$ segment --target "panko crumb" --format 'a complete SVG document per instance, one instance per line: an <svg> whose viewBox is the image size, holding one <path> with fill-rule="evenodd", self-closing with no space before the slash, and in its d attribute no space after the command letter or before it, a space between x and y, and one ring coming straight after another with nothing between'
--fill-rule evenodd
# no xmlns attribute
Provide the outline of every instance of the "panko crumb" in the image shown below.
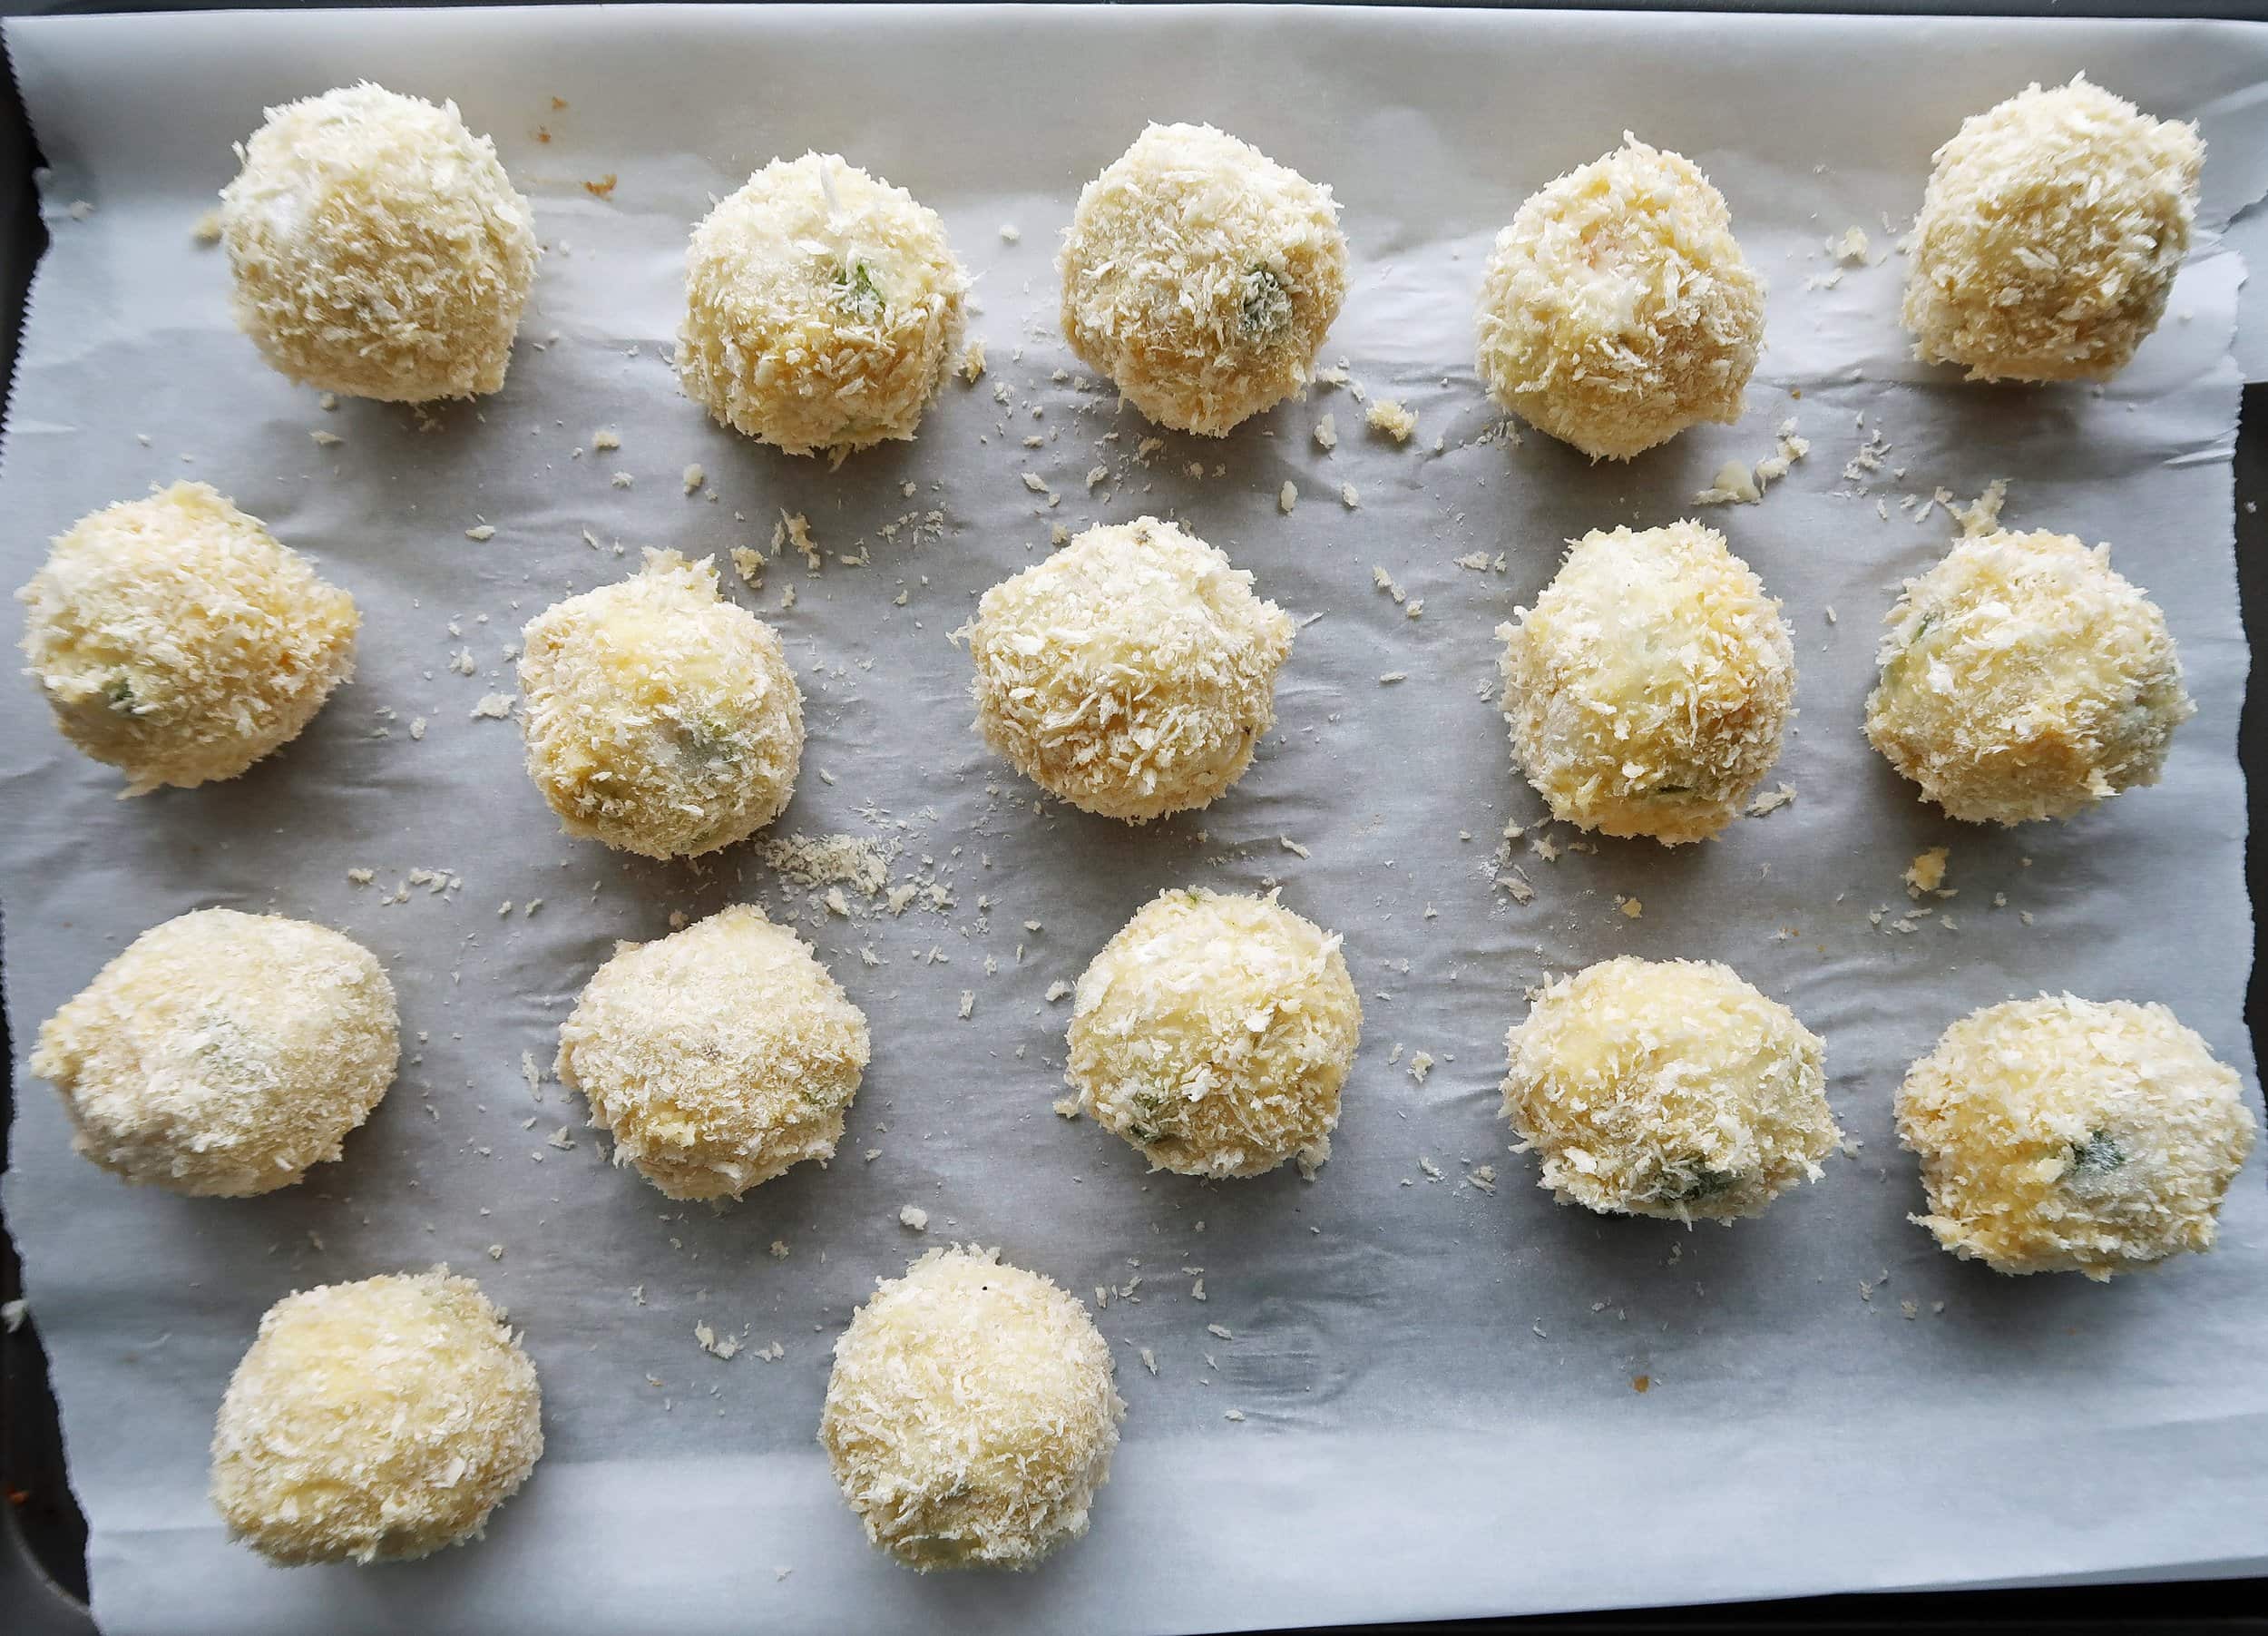
<svg viewBox="0 0 2268 1636"><path fill-rule="evenodd" d="M1915 857L1903 872L1902 877L1911 896L1918 897L1926 893L1935 893L1940 890L1947 875L1950 848L1944 845L1926 849Z"/></svg>
<svg viewBox="0 0 2268 1636"><path fill-rule="evenodd" d="M1417 415L1394 399L1380 398L1369 405L1365 416L1365 423L1372 429L1390 437L1397 445L1406 444L1414 434L1418 424Z"/></svg>

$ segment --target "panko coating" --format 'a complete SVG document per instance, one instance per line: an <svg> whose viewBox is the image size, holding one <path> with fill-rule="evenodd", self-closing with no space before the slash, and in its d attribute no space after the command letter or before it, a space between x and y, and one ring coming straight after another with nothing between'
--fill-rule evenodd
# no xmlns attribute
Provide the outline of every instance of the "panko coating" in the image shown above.
<svg viewBox="0 0 2268 1636"><path fill-rule="evenodd" d="M873 1542L916 1570L972 1567L1031 1568L1059 1545L1085 1533L1094 1496L1107 1479L1125 1407L1113 1387L1113 1358L1081 1303L1045 1278L998 1261L998 1251L955 1247L926 1252L898 1279L881 1282L837 1340L818 1433L837 1484Z"/></svg>
<svg viewBox="0 0 2268 1636"><path fill-rule="evenodd" d="M1955 819L2007 825L2043 818L2067 818L2126 789L2157 782L2175 729L2195 713L2164 615L2144 593L2111 569L2107 545L2090 550L2074 537L2042 532L1994 532L1962 541L1925 573L1906 583L1878 651L1879 682L1867 700L1865 730L1871 743Z"/></svg>
<svg viewBox="0 0 2268 1636"><path fill-rule="evenodd" d="M489 138L470 133L453 102L438 106L366 83L267 110L265 124L238 149L242 169L221 194L220 231L233 276L233 316L271 367L301 386L376 400L414 403L494 392L502 387L540 252L529 202L513 188Z"/></svg>
<svg viewBox="0 0 2268 1636"><path fill-rule="evenodd" d="M978 727L987 743L1033 781L1085 811L1137 823L1208 804L1241 777L1273 718L1275 678L1292 644L1293 624L1283 610L1252 593L1253 574L1233 568L1224 553L1171 524L1147 515L1130 524L1092 527L1052 556L985 592L968 632Z"/></svg>
<svg viewBox="0 0 2268 1636"><path fill-rule="evenodd" d="M2214 1058L2204 1041L2162 1004L2083 1001L2067 994L1989 1005L1957 1021L1908 1073L1895 1100L1900 1141L1919 1156L1930 1213L1910 1219L1930 1229L1944 1249L2007 1274L2077 1270L2099 1282L2181 1252L2212 1249L2220 1203L2253 1143L2255 1123L2237 1073Z"/></svg>
<svg viewBox="0 0 2268 1636"><path fill-rule="evenodd" d="M338 684L349 679L359 616L353 597L319 578L305 558L279 544L259 522L202 483L178 483L144 499L121 502L82 518L54 542L44 565L16 594L28 610L22 647L60 730L80 750L126 773L128 796L232 779L300 733Z"/></svg>
<svg viewBox="0 0 2268 1636"><path fill-rule="evenodd" d="M612 1133L614 1162L631 1164L668 1197L679 1200L734 1199L805 1160L831 1158L872 1050L865 1018L803 940L752 906L738 904L652 943L621 945L586 985L561 1033L555 1069L562 1083L588 1098L593 1124Z"/></svg>
<svg viewBox="0 0 2268 1636"><path fill-rule="evenodd" d="M1649 147L1626 133L1624 146L1554 181L1526 200L1497 239L1486 269L1477 318L1480 375L1498 403L1530 424L1596 458L1628 458L1702 421L1735 422L1764 338L1765 282L1743 259L1722 193L1683 155Z"/></svg>
<svg viewBox="0 0 2268 1636"><path fill-rule="evenodd" d="M310 1166L339 1159L344 1135L363 1123L391 1085L398 1061L398 1020L394 988L376 959L360 945L324 926L214 907L183 915L145 931L41 1026L29 1066L62 1093L78 1152L125 1180L193 1196L246 1197L298 1183Z"/></svg>
<svg viewBox="0 0 2268 1636"><path fill-rule="evenodd" d="M210 1493L232 1535L279 1565L411 1559L478 1537L493 1510L519 1489L543 1452L537 1375L503 1318L470 1278L448 1276L446 1268L313 1288L279 1299L262 1318L257 1338L233 1373L219 1412L211 1448Z"/></svg>
<svg viewBox="0 0 2268 1636"><path fill-rule="evenodd" d="M1560 1200L1603 1213L1724 1221L1761 1214L1778 1194L1823 1174L1820 1162L1841 1140L1823 1092L1823 1044L1785 1006L1769 999L1721 963L1620 956L1550 983L1507 1039L1510 1063L1502 1105L1524 1151L1540 1153L1541 1181Z"/></svg>
<svg viewBox="0 0 2268 1636"><path fill-rule="evenodd" d="M1149 125L1130 147L1082 190L1059 256L1063 334L1080 360L1109 377L1142 415L1166 427L1217 437L1304 388L1345 295L1348 256L1331 191L1210 125Z"/></svg>
<svg viewBox="0 0 2268 1636"><path fill-rule="evenodd" d="M805 739L801 694L773 628L720 595L713 564L649 548L639 574L552 604L526 625L518 668L530 773L567 833L654 858L697 856L734 844L773 821L791 798Z"/></svg>
<svg viewBox="0 0 2268 1636"><path fill-rule="evenodd" d="M1791 636L1778 603L1715 530L1683 521L1657 529L1594 531L1574 544L1550 586L1496 632L1502 641L1503 705L1517 763L1559 820L1616 837L1647 836L1671 846L1707 838L1727 827L1778 755L1796 680Z"/></svg>
<svg viewBox="0 0 2268 1636"><path fill-rule="evenodd" d="M1363 1012L1335 933L1330 935L1268 896L1226 895L1200 889L1168 889L1144 906L1094 958L1077 983L1069 1034L1068 1082L1079 1092L1080 1110L1139 1151L1154 1169L1217 1178L1257 1176L1295 1157L1309 1174L1328 1159L1343 1086L1359 1045Z"/></svg>
<svg viewBox="0 0 2268 1636"><path fill-rule="evenodd" d="M1940 148L1911 236L1902 316L1921 360L1964 366L1970 379L2041 381L2107 378L2122 368L2159 323L2190 241L2204 148L2193 124L2157 120L2081 77L2047 91L2038 84L1964 122L1958 133Z"/></svg>
<svg viewBox="0 0 2268 1636"><path fill-rule="evenodd" d="M714 209L693 230L687 258L687 308L679 335L678 370L685 392L723 425L793 455L844 454L892 439L910 439L959 350L968 280L936 212L836 155L810 153L793 161L776 159Z"/></svg>

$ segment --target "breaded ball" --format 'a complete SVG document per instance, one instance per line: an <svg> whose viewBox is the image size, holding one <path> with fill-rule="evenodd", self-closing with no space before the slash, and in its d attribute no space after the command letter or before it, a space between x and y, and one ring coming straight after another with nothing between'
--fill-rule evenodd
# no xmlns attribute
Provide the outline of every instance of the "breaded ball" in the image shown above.
<svg viewBox="0 0 2268 1636"><path fill-rule="evenodd" d="M1308 1173L1328 1159L1344 1084L1359 1044L1363 1012L1336 936L1266 897L1181 889L1165 891L1144 906L1100 952L1078 981L1069 1034L1068 1082L1079 1092L1080 1110L1141 1151L1153 1168L1217 1178L1256 1176L1295 1157Z"/></svg>
<svg viewBox="0 0 2268 1636"><path fill-rule="evenodd" d="M1088 812L1139 823L1209 803L1241 778L1273 716L1275 678L1293 642L1291 620L1278 606L1252 593L1253 574L1233 568L1223 553L1172 524L1147 515L1130 524L1096 526L1051 557L987 591L966 633L973 666L977 726L989 745L1039 785Z"/></svg>
<svg viewBox="0 0 2268 1636"><path fill-rule="evenodd" d="M1149 125L1129 148L1082 190L1058 259L1063 333L1080 359L1109 377L1147 417L1167 427L1217 437L1302 389L1345 294L1348 257L1331 191L1210 125Z"/></svg>
<svg viewBox="0 0 2268 1636"><path fill-rule="evenodd" d="M446 1267L309 1288L275 1303L232 1376L219 1412L211 1449L211 1494L232 1534L279 1565L410 1559L479 1536L493 1510L519 1489L543 1452L537 1375L503 1317L470 1278L448 1277Z"/></svg>
<svg viewBox="0 0 2268 1636"><path fill-rule="evenodd" d="M1725 828L1777 757L1796 679L1791 637L1778 603L1716 531L1684 520L1659 529L1592 532L1575 543L1549 587L1496 632L1502 641L1503 703L1516 762L1559 820L1616 837L1647 836L1672 846L1704 839Z"/></svg>
<svg viewBox="0 0 2268 1636"><path fill-rule="evenodd" d="M1530 424L1596 458L1628 458L1702 421L1735 422L1763 341L1765 283L1742 256L1723 196L1685 156L1650 147L1626 134L1624 147L1559 178L1530 197L1498 237L1486 268L1477 321L1480 375L1498 403Z"/></svg>
<svg viewBox="0 0 2268 1636"><path fill-rule="evenodd" d="M1510 1035L1504 1110L1521 1142L1515 1151L1536 1151L1541 1158L1541 1182L1559 1200L1603 1213L1724 1221L1761 1213L1779 1193L1822 1174L1820 1162L1841 1139L1823 1093L1823 1044L1786 1007L1767 998L1720 963L1621 956L1550 983Z"/></svg>
<svg viewBox="0 0 2268 1636"><path fill-rule="evenodd" d="M2111 569L2107 545L2090 550L2071 535L1996 532L1962 541L1926 573L1909 581L1890 612L1878 656L1879 681L1867 701L1866 735L1895 769L1956 819L2008 825L2047 818L2067 818L2126 789L2157 782L2175 729L2195 713L2164 615L2144 593Z"/></svg>
<svg viewBox="0 0 2268 1636"><path fill-rule="evenodd" d="M292 919L213 908L185 914L144 932L41 1026L30 1067L62 1092L78 1152L128 1180L189 1195L245 1197L298 1183L310 1166L339 1159L345 1134L363 1123L391 1085L398 1058L398 1021L394 987L369 951L331 928Z"/></svg>
<svg viewBox="0 0 2268 1636"><path fill-rule="evenodd" d="M687 259L687 309L679 335L678 368L685 392L720 423L792 455L844 454L887 440L910 439L959 349L968 280L936 212L836 155L810 153L793 161L775 160L711 211L692 233Z"/></svg>
<svg viewBox="0 0 2268 1636"><path fill-rule="evenodd" d="M1965 366L1971 379L2041 381L2107 378L2124 367L2158 324L2190 240L2204 148L2193 124L2156 120L2082 77L2045 92L2037 84L1966 122L1939 151L1911 238L1902 317L1922 361Z"/></svg>
<svg viewBox="0 0 2268 1636"><path fill-rule="evenodd" d="M318 578L306 559L279 544L260 524L205 484L180 483L141 500L122 502L83 517L54 542L45 564L16 595L29 608L22 647L61 731L78 749L126 773L130 797L166 785L186 788L234 778L301 732L337 686L349 678L359 617L353 597Z"/></svg>
<svg viewBox="0 0 2268 1636"><path fill-rule="evenodd" d="M1930 1213L1910 1219L1929 1229L1944 1249L2007 1274L2077 1270L2100 1281L2184 1251L2212 1249L2222 1200L2253 1145L2255 1123L2237 1073L2214 1058L2204 1041L2162 1005L2082 1001L2068 994L1992 1004L1957 1021L1909 1072L1895 1100L1901 1142L1920 1156Z"/></svg>
<svg viewBox="0 0 2268 1636"><path fill-rule="evenodd" d="M496 391L503 386L539 253L530 205L511 185L488 137L470 133L453 102L438 106L366 83L266 111L266 122L239 151L241 171L221 194L220 230L234 279L232 306L237 322L272 367L299 385L356 397L411 404Z"/></svg>
<svg viewBox="0 0 2268 1636"><path fill-rule="evenodd" d="M866 1019L804 941L752 906L738 904L652 943L623 945L591 977L562 1030L555 1068L561 1082L588 1098L593 1124L612 1133L614 1162L632 1164L667 1196L680 1200L735 1198L805 1160L831 1158L871 1052Z"/></svg>
<svg viewBox="0 0 2268 1636"><path fill-rule="evenodd" d="M1125 1406L1114 1390L1112 1357L1080 1302L1045 1278L997 1261L998 1251L956 1247L929 1250L897 1280L882 1281L837 1341L818 1432L837 1484L873 1542L917 1571L979 1566L1025 1569L1087 1530L1091 1502L1107 1478Z"/></svg>
<svg viewBox="0 0 2268 1636"><path fill-rule="evenodd" d="M805 738L800 692L773 628L720 596L712 563L649 548L636 576L556 602L527 624L518 667L530 773L568 833L651 857L691 857L732 845L775 819L791 798Z"/></svg>

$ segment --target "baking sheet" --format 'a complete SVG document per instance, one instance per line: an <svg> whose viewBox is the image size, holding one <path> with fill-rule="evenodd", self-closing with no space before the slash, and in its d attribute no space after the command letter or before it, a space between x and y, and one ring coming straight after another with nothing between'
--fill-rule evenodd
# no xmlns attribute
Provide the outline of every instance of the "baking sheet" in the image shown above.
<svg viewBox="0 0 2268 1636"><path fill-rule="evenodd" d="M2237 260L2214 230L2268 185L2268 34L2239 25L1295 10L643 8L11 21L5 36L46 154L49 226L0 468L9 583L80 513L184 475L214 481L360 599L360 671L300 740L236 783L131 802L57 740L26 683L0 721L0 861L9 1016L21 1058L41 1019L148 924L209 903L315 917L364 939L388 965L415 1048L372 1122L304 1187L250 1201L184 1200L122 1186L71 1156L55 1100L24 1072L5 1200L63 1407L101 1623L111 1631L644 1629L1186 1631L2098 1575L2258 1572L2268 1554L2268 1206L2255 1158L2228 1201L2220 1251L2107 1288L1960 1266L1903 1220L1921 1191L1888 1118L1902 1067L1969 1006L2046 987L2166 1001L2256 1085L2240 1006L2252 948L2234 735L2247 663L2232 575ZM563 838L522 771L516 728L472 715L528 616L634 567L639 546L765 546L781 509L805 514L827 561L728 593L778 624L806 689L811 740L782 834L870 836L951 904L835 917L741 847L701 867L650 865ZM1540 806L1509 773L1491 631L1547 581L1567 536L1677 517L1726 457L1760 457L1792 415L1813 451L1759 505L1708 514L1784 602L1797 638L1802 714L1774 775L1797 798L1707 847L1498 845ZM549 250L506 390L435 418L351 402L330 413L260 366L226 318L223 261L190 236L262 105L362 77L461 104L533 201ZM547 1457L481 1545L409 1566L278 1572L226 1542L202 1494L210 1416L261 1311L290 1288L441 1260L476 1275L523 1327L544 1383ZM2072 826L1991 834L1943 821L1869 752L1856 730L1881 611L1951 532L1901 496L2010 482L2006 520L2099 538L2167 610L2198 702L2164 783ZM946 1239L981 1240L1095 1298L1130 1410L1091 1535L1032 1576L918 1579L866 1549L813 1440L833 1337L875 1278ZM1259 761L1214 809L1137 831L1037 800L972 732L957 629L983 588L1044 553L1051 524L1179 515L1303 621ZM2107 390L1969 388L1905 361L1889 244L1961 115L2082 67L2156 111L2205 120L2205 223L2162 333ZM1421 415L1407 449L1364 434L1352 393L1327 387L1216 443L1163 436L1079 375L1053 328L1052 244L1078 189L1150 119L1211 119L1338 190L1355 264L1326 358ZM1600 1219L1552 1204L1496 1116L1502 1035L1530 984L1613 953L1725 958L1826 1037L1831 1097L1857 1156L1735 1229ZM977 284L990 374L947 388L919 439L826 470L721 433L676 394L666 361L689 224L754 166L807 147L844 152L940 209ZM1490 238L1530 188L1610 147L1627 125L1710 171L1771 288L1769 346L1745 420L1613 468L1496 426L1471 370L1470 306ZM1117 1141L1055 1115L1068 1004L1044 998L1160 887L1266 888L1344 936L1368 1020L1330 1165L1231 1185L1152 1175ZM671 1204L603 1153L562 1088L522 1078L611 945L748 896L796 918L874 1021L875 1053L841 1152L719 1210ZM1899 872L1942 843L1959 896L1916 922ZM1877 259L1826 289L1825 238L1858 224ZM1876 427L1892 446L1881 474L1843 475ZM747 1340L729 1362L698 1347L696 1324Z"/></svg>

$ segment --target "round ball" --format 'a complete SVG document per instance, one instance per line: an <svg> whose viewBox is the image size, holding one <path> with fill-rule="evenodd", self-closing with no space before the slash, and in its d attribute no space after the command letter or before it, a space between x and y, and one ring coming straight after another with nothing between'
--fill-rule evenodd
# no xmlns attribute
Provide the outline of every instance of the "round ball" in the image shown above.
<svg viewBox="0 0 2268 1636"><path fill-rule="evenodd" d="M395 990L370 952L335 930L305 922L216 908L185 914L144 932L41 1026L30 1067L61 1092L80 1153L126 1180L189 1195L243 1197L297 1184L310 1166L339 1159L344 1134L362 1124L393 1082L399 1048Z"/></svg>
<svg viewBox="0 0 2268 1636"><path fill-rule="evenodd" d="M452 102L439 107L367 83L268 110L264 125L239 151L243 168L221 195L220 227L233 277L234 318L273 368L302 386L367 398L415 403L493 392L502 387L539 253L530 205L511 185L489 138L470 133Z"/></svg>
<svg viewBox="0 0 2268 1636"><path fill-rule="evenodd" d="M1650 837L1671 846L1707 838L1726 828L1778 755L1796 680L1791 638L1778 604L1717 533L1689 521L1660 528L1590 533L1574 544L1550 586L1497 632L1502 642L1503 703L1516 762L1559 820L1616 837Z"/></svg>
<svg viewBox="0 0 2268 1636"><path fill-rule="evenodd" d="M843 454L891 439L910 439L959 349L968 279L950 248L941 219L905 192L832 155L808 153L795 161L776 160L712 210L693 231L687 260L687 309L679 336L678 369L686 393L719 422L792 455Z"/></svg>
<svg viewBox="0 0 2268 1636"><path fill-rule="evenodd" d="M1559 1200L1603 1213L1724 1221L1760 1214L1780 1192L1822 1175L1820 1162L1841 1139L1823 1092L1823 1044L1786 1007L1767 998L1722 964L1680 960L1653 962L1623 955L1555 981L1535 998L1528 1018L1510 1031L1503 1108L1522 1145L1541 1157L1541 1182Z"/></svg>
<svg viewBox="0 0 2268 1636"><path fill-rule="evenodd" d="M837 1483L873 1542L914 1568L1031 1567L1060 1544L1085 1533L1094 1496L1107 1479L1125 1406L1114 1390L1110 1352L1080 1303L1045 1278L997 1261L997 1251L959 1248L931 1249L896 1280L882 1281L837 1340L818 1433Z"/></svg>
<svg viewBox="0 0 2268 1636"><path fill-rule="evenodd" d="M2204 151L2193 124L2156 120L2082 78L2045 92L2037 84L1966 122L1939 151L1911 238L1902 316L1922 361L1966 366L1970 379L2104 379L2122 368L2159 322L2188 247Z"/></svg>
<svg viewBox="0 0 2268 1636"><path fill-rule="evenodd" d="M1553 181L1527 199L1498 238L1487 265L1478 312L1479 369L1483 382L1504 409L1593 457L1629 458L1700 421L1737 421L1763 338L1765 281L1742 258L1724 197L1687 159L1627 138L1623 147Z"/></svg>
<svg viewBox="0 0 2268 1636"><path fill-rule="evenodd" d="M1345 294L1348 257L1331 191L1208 125L1151 125L1081 193L1059 257L1062 330L1079 358L1108 377L1149 418L1167 427L1217 436L1303 389Z"/></svg>
<svg viewBox="0 0 2268 1636"><path fill-rule="evenodd" d="M988 744L1033 781L1085 811L1137 823L1208 804L1241 778L1273 717L1275 678L1292 644L1292 621L1280 608L1252 594L1253 574L1235 569L1221 552L1174 525L1146 515L1132 524L1095 526L1048 559L987 591L966 633L973 666L977 726Z"/></svg>
<svg viewBox="0 0 2268 1636"><path fill-rule="evenodd" d="M865 1019L804 941L753 906L740 904L645 945L624 944L591 977L562 1030L555 1069L562 1082L588 1098L594 1125L612 1132L615 1162L632 1164L667 1196L680 1200L735 1198L805 1160L831 1158L872 1050Z"/></svg>
<svg viewBox="0 0 2268 1636"><path fill-rule="evenodd" d="M654 858L697 856L734 844L774 820L791 798L805 738L800 692L773 628L720 596L710 562L689 563L676 552L648 550L639 574L552 605L525 626L519 672L529 770L567 833Z"/></svg>
<svg viewBox="0 0 2268 1636"><path fill-rule="evenodd" d="M126 773L130 795L234 778L301 732L337 685L349 678L359 617L352 596L318 578L308 563L206 484L184 483L87 515L54 541L44 567L16 594L28 608L23 649L61 732L80 750Z"/></svg>
<svg viewBox="0 0 2268 1636"><path fill-rule="evenodd" d="M1086 1114L1142 1151L1153 1168L1216 1178L1256 1176L1296 1157L1309 1172L1327 1160L1344 1084L1359 1044L1363 1011L1341 950L1341 939L1266 897L1168 889L1143 907L1100 952L1078 981L1069 1034L1068 1077Z"/></svg>
<svg viewBox="0 0 2268 1636"><path fill-rule="evenodd" d="M1890 613L1878 656L1879 681L1866 702L1866 735L1898 771L1956 819L2005 824L2074 815L2126 789L2157 782L2175 729L2195 713L2163 613L2144 593L2110 569L2107 547L2087 548L2071 535L1998 532L1962 541L1926 573L1908 582Z"/></svg>
<svg viewBox="0 0 2268 1636"><path fill-rule="evenodd" d="M1904 1077L1894 1109L1901 1143L1920 1156L1930 1213L1915 1218L1947 1249L2009 1274L2078 1269L2097 1281L2214 1243L2217 1209L2253 1144L2255 1123L2235 1072L2214 1059L2203 1040L2160 1004L2087 1002L2065 994L1987 1006L1956 1022Z"/></svg>
<svg viewBox="0 0 2268 1636"><path fill-rule="evenodd" d="M492 1510L519 1489L543 1451L536 1372L502 1317L472 1280L438 1269L314 1288L288 1297L268 1310L222 1400L211 1447L211 1495L234 1536L280 1565L416 1558L479 1535Z"/></svg>

